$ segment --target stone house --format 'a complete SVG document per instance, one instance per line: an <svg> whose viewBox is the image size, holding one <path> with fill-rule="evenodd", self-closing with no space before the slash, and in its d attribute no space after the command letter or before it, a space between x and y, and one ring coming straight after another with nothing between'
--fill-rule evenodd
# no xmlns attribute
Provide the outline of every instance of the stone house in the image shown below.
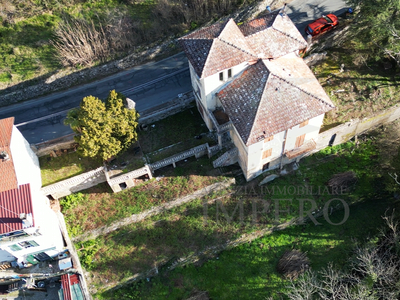
<svg viewBox="0 0 400 300"><path fill-rule="evenodd" d="M196 31L181 38L180 42L188 58L192 84L197 106L209 130L214 130L218 133L219 145L229 149L216 165L222 166L236 162L240 165L247 180L253 179L264 171L279 168L286 164L296 161L316 147L316 140L326 112L335 107L310 69L299 56L299 52L307 47L307 43L288 16L281 11L276 11L238 26L232 19Z"/></svg>
<svg viewBox="0 0 400 300"><path fill-rule="evenodd" d="M29 144L19 131L14 125L14 118L0 119L0 263L11 262L13 266L22 267L55 257L64 251L64 243L56 214L50 207L48 200L41 192L41 176L38 158L31 149Z"/></svg>

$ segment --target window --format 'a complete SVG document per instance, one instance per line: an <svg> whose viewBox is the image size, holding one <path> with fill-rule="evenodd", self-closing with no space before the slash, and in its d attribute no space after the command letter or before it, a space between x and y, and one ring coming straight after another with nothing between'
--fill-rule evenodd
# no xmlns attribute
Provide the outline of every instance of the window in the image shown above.
<svg viewBox="0 0 400 300"><path fill-rule="evenodd" d="M223 72L220 72L219 75L219 79L220 81L224 81L224 77Z"/></svg>
<svg viewBox="0 0 400 300"><path fill-rule="evenodd" d="M36 242L32 240L30 241L25 241L18 243L19 246L23 248L27 248L39 246L40 245L36 243Z"/></svg>
<svg viewBox="0 0 400 300"><path fill-rule="evenodd" d="M232 69L228 69L228 78L231 78L232 76Z"/></svg>
<svg viewBox="0 0 400 300"><path fill-rule="evenodd" d="M269 136L271 137L268 137L264 139L264 143L268 142L272 140L273 140L274 136Z"/></svg>
<svg viewBox="0 0 400 300"><path fill-rule="evenodd" d="M14 245L10 245L9 248L13 251L18 251L23 249L19 246L15 244Z"/></svg>
<svg viewBox="0 0 400 300"><path fill-rule="evenodd" d="M270 163L269 162L265 164L264 163L262 170L263 171L268 170L266 169L270 169L269 168Z"/></svg>
<svg viewBox="0 0 400 300"><path fill-rule="evenodd" d="M296 138L295 147L296 148L300 147L304 144L305 134L302 135Z"/></svg>
<svg viewBox="0 0 400 300"><path fill-rule="evenodd" d="M262 160L263 159L270 157L272 154L272 148L269 149L264 151L263 154Z"/></svg>
<svg viewBox="0 0 400 300"><path fill-rule="evenodd" d="M307 120L305 121L301 123L300 122L299 128L303 127L307 125L308 125L309 120Z"/></svg>

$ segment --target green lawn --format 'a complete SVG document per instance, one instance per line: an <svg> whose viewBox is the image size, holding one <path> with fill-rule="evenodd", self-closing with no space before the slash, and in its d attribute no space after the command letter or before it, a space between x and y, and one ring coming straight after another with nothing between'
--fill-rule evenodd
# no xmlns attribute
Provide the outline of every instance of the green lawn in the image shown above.
<svg viewBox="0 0 400 300"><path fill-rule="evenodd" d="M94 256L94 262L90 266L95 286L101 289L104 284L122 281L136 273L145 271L182 256L198 252L209 246L217 245L236 238L244 234L271 227L299 216L299 199L312 199L320 206L334 198L340 198L349 203L358 203L350 209L350 218L341 226L332 226L321 220L322 226L316 226L311 222L304 226L295 227L273 235L265 237L251 244L257 246L241 246L237 249L224 252L220 259L225 255L232 260L226 263L228 269L221 269L221 279L207 275L208 269L204 267L204 273L198 278L186 269L202 272L203 268L192 266L184 268L180 276L184 282L175 287L174 272L156 278L154 282L162 282L149 292L139 289L142 299L159 299L163 295L172 295L168 299L180 299L188 296L195 289L208 291L213 299L231 299L242 286L233 284L238 278L250 278L250 274L254 273L254 284L260 287L260 291L249 287L249 282L244 282L246 287L242 299L251 299L251 293L266 295L266 291L275 286L278 290L283 282L273 271L275 262L285 250L295 246L308 253L314 267L321 267L329 260L340 262L339 258L344 259L343 251L350 251L352 237L363 237L368 230L375 229L388 204L373 192L375 175L372 171L375 167L375 162L368 158L376 153L376 145L369 140L357 146L353 142L326 150L306 160L299 172L279 178L268 185L270 189L274 188L275 193L261 195L265 202L256 200L242 190L234 196L222 197L219 204L211 203L207 206L207 222L204 226L205 207L201 201L196 201L140 223L128 226L96 240L98 251ZM325 186L332 175L352 169L359 177L356 187L342 195L332 195L326 194L312 195L290 194L288 188L296 186L311 187ZM232 283L232 292L228 288L223 292L213 285L225 280ZM238 255L230 258L229 254L243 251L248 253L238 267ZM362 233L356 233L355 222L370 222L370 226L363 226ZM337 223L344 217L341 210L332 219L332 223ZM232 275L228 275L231 269L240 270L244 275ZM378 209L373 209L373 203L378 200L382 203ZM243 215L239 213L240 207L239 200L243 200ZM305 203L304 212L310 209L309 201ZM282 212L276 219L275 209L288 212ZM257 212L257 218L253 219L255 207ZM263 272L268 275L264 278L259 278ZM244 266L251 266L255 267L244 270ZM367 201L362 199L377 199L374 201ZM266 253L266 257L255 256ZM369 203L366 207L359 203ZM360 217L369 216L363 221ZM204 265L213 265L213 261ZM315 161L319 161L319 165L315 165ZM268 202L268 207L262 206ZM248 258L254 256L254 261ZM226 211L222 210L221 203Z"/></svg>
<svg viewBox="0 0 400 300"><path fill-rule="evenodd" d="M193 158L185 162L178 163L175 169L171 166L162 170L162 177L145 182L130 189L124 190L116 194L112 193L107 183L104 183L81 192L89 197L70 210L63 210L69 233L73 236L81 234L86 230L90 230L143 211L191 193L206 186L225 179L220 175L213 168L210 162L207 158L201 158L197 160ZM160 171L156 176L161 175Z"/></svg>
<svg viewBox="0 0 400 300"><path fill-rule="evenodd" d="M49 156L40 157L39 161L41 169L42 185L44 186L58 182L80 174L96 168L102 165L92 159L84 157L80 157L76 152L70 152L68 153L64 153L60 156L54 157Z"/></svg>
<svg viewBox="0 0 400 300"><path fill-rule="evenodd" d="M95 295L100 299L186 299L195 291L207 291L210 299L263 299L269 296L279 299L279 295L284 292L288 282L277 273L276 266L279 259L286 250L297 249L307 253L310 260L312 269L319 270L332 261L337 268L345 268L354 246L354 238L362 243L369 237L375 236L383 225L382 216L387 208L392 206L391 200L385 199L375 200L371 199L350 207L350 217L342 226L334 226L321 219L322 226L316 226L311 223L301 226L293 227L256 240L252 242L221 253L216 257L201 265L190 265L170 271L164 269L160 270L159 276L152 278L150 282L142 281L129 287L108 293ZM343 212L336 212L331 217L332 222L340 222L343 217Z"/></svg>

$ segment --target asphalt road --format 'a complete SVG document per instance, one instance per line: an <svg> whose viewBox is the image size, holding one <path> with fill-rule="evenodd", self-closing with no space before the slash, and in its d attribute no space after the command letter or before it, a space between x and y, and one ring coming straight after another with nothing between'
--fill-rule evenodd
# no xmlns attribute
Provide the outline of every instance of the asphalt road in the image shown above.
<svg viewBox="0 0 400 300"><path fill-rule="evenodd" d="M0 110L0 119L13 116L20 131L31 144L49 140L72 133L71 129L62 123L68 110L79 105L83 97L91 95L104 99L110 90L115 89L136 102L136 107L139 112L172 100L180 94L191 90L191 86L187 60L183 52L161 61L145 64L103 79L98 81L58 93L6 107ZM294 0L287 7L286 11L301 32L304 33L304 29L309 22L328 13L340 14L346 10L345 2L341 0L330 1L312 0Z"/></svg>

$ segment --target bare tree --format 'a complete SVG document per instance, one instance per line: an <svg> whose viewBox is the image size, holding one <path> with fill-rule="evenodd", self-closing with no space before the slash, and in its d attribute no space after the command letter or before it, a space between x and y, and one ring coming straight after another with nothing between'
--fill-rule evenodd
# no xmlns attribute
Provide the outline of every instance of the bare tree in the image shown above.
<svg viewBox="0 0 400 300"><path fill-rule="evenodd" d="M58 55L61 62L65 65L81 65L85 66L90 65L97 60L102 61L111 55L111 49L104 30L101 24L96 28L93 21L89 22L82 19L71 19L63 18L55 32L56 38L51 42L58 51Z"/></svg>
<svg viewBox="0 0 400 300"><path fill-rule="evenodd" d="M370 242L363 246L357 246L348 269L344 271L335 269L331 264L320 272L316 272L308 271L296 281L291 281L291 290L287 295L291 300L310 299L335 300L351 300L355 299L372 300L380 300L378 299L392 300L399 299L400 293L400 274L399 270L400 264L399 250L398 246L399 240L399 226L394 214L390 216L386 215L383 217L386 222L387 226L380 236L379 241L374 243Z"/></svg>

